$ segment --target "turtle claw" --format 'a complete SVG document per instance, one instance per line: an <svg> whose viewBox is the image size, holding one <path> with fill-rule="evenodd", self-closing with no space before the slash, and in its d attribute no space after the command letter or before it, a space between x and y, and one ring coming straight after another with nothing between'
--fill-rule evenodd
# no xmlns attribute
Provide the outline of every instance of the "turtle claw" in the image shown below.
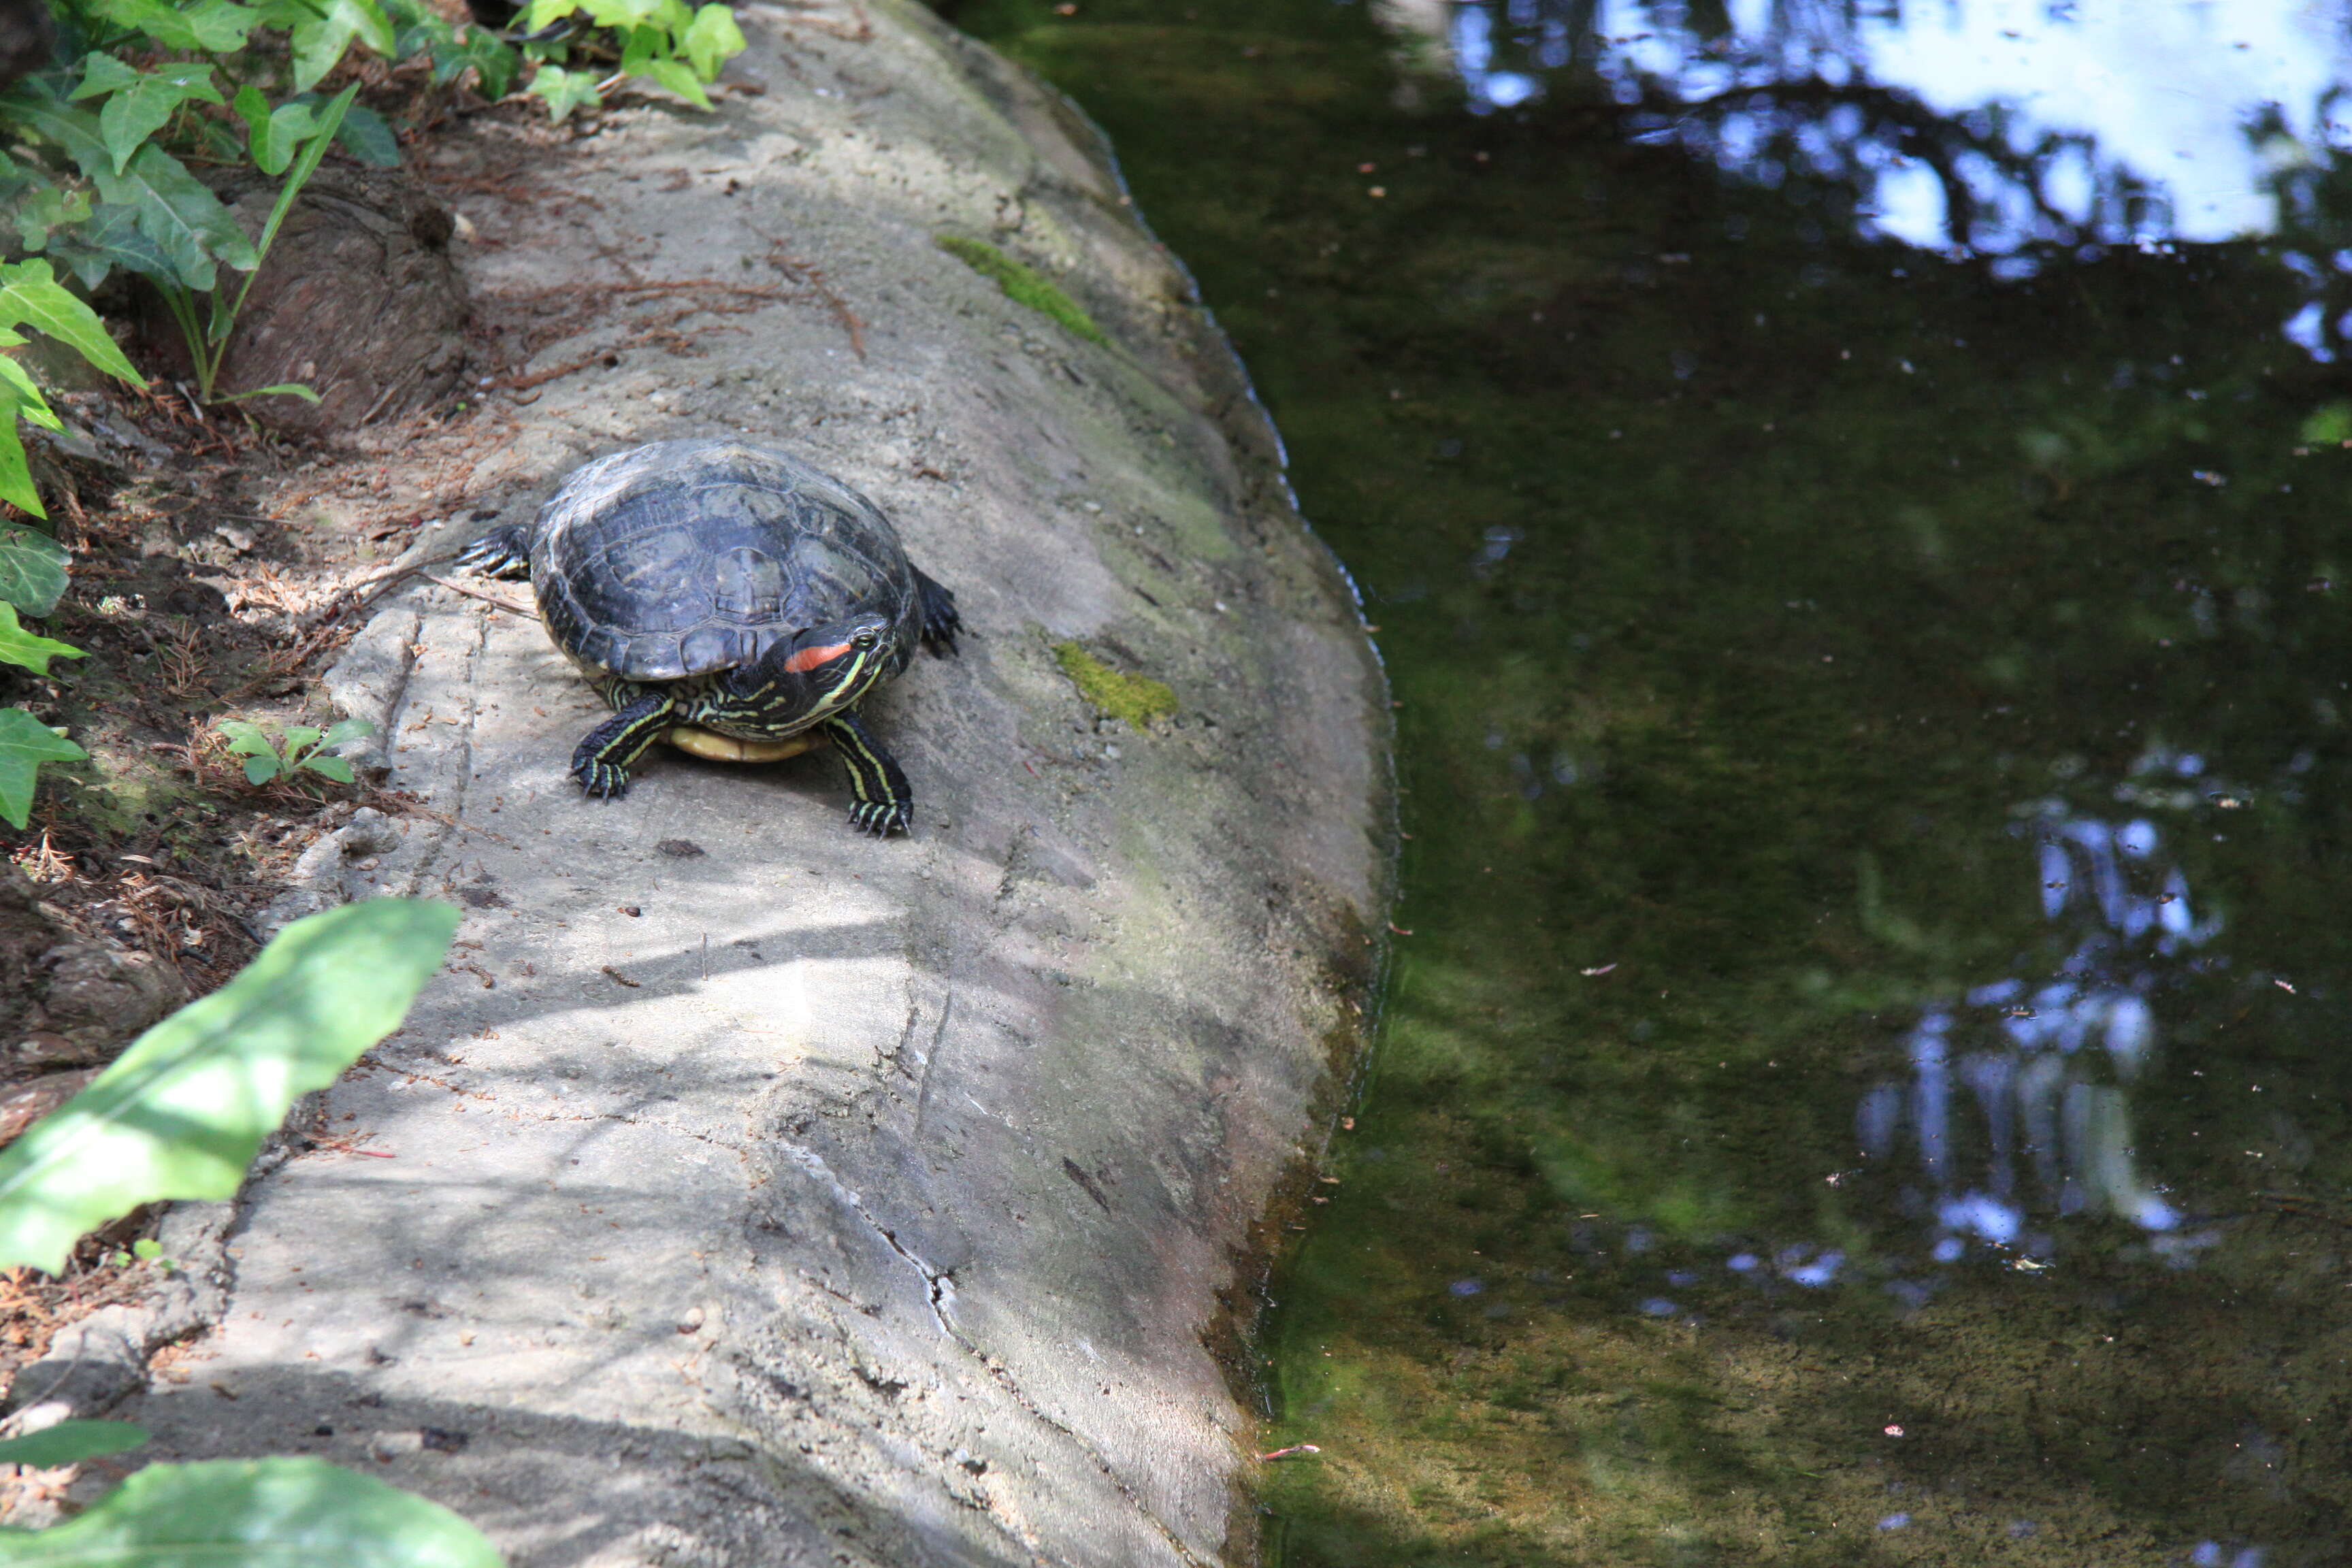
<svg viewBox="0 0 2352 1568"><path fill-rule="evenodd" d="M887 837L894 832L909 832L911 826L911 805L906 802L861 801L853 806L849 815L853 828L877 837Z"/></svg>
<svg viewBox="0 0 2352 1568"><path fill-rule="evenodd" d="M573 775L587 795L607 801L626 795L630 782L628 774L625 769L589 757L574 764Z"/></svg>

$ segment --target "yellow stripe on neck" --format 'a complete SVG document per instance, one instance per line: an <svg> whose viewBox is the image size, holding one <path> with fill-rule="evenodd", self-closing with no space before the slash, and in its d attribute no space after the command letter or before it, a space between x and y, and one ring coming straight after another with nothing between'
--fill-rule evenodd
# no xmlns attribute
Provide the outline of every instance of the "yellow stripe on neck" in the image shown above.
<svg viewBox="0 0 2352 1568"><path fill-rule="evenodd" d="M693 727L678 726L669 729L663 738L677 748L707 760L738 763L766 763L794 756L823 744L824 736L809 731L773 741L747 741Z"/></svg>

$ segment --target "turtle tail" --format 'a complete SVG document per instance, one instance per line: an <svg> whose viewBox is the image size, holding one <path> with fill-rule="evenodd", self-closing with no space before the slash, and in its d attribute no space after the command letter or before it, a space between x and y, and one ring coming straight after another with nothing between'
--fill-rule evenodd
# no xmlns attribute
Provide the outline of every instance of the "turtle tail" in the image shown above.
<svg viewBox="0 0 2352 1568"><path fill-rule="evenodd" d="M513 580L528 580L530 574L530 529L526 524L509 524L487 533L465 546L455 558L459 568L488 577Z"/></svg>

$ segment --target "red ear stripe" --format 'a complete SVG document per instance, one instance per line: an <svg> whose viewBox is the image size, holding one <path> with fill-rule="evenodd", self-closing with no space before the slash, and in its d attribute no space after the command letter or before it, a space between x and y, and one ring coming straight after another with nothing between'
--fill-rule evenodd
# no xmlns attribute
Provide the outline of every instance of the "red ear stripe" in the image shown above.
<svg viewBox="0 0 2352 1568"><path fill-rule="evenodd" d="M831 662L851 650L852 644L845 643L803 649L790 656L782 668L792 673L803 673Z"/></svg>

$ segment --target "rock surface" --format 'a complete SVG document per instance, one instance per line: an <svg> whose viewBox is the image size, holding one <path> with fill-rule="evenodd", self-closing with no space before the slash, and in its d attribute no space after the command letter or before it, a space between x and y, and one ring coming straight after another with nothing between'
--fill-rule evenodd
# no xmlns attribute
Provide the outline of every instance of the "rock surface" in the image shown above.
<svg viewBox="0 0 2352 1568"><path fill-rule="evenodd" d="M484 504L419 547L425 568L496 520L524 517L577 462L646 438L743 432L790 447L864 489L897 518L913 559L956 591L971 630L960 658L924 658L866 710L919 793L914 835L881 844L850 832L839 763L824 751L764 768L656 755L625 799L585 801L564 766L601 709L530 620L426 582L389 599L331 678L339 705L380 724L390 778L433 815L362 816L310 854L306 904L396 891L453 898L468 914L447 970L246 1193L229 1236L223 1321L130 1415L158 1432L155 1458L314 1452L440 1499L490 1531L516 1568L976 1563L1203 1564L1248 1547L1234 1489L1250 1423L1205 1342L1277 1184L1312 1160L1366 1000L1387 884L1386 693L1342 575L1290 510L1271 433L1182 277L1136 223L1088 133L1056 100L905 0L833 10L748 5L746 84L713 115L630 109L538 171L595 215L571 229L479 200L468 283L510 298L610 273L615 249L639 281L753 278L780 249L832 291L771 290L751 313L713 317L692 358L594 326L540 347L530 368L562 368L611 344L614 364L554 376L486 414L467 492ZM1017 304L933 241L942 232L986 238L1055 279L1108 333L1100 346ZM1055 659L1065 642L1171 687L1179 710L1141 734L1096 719ZM423 450L384 454L389 483L432 489Z"/></svg>

